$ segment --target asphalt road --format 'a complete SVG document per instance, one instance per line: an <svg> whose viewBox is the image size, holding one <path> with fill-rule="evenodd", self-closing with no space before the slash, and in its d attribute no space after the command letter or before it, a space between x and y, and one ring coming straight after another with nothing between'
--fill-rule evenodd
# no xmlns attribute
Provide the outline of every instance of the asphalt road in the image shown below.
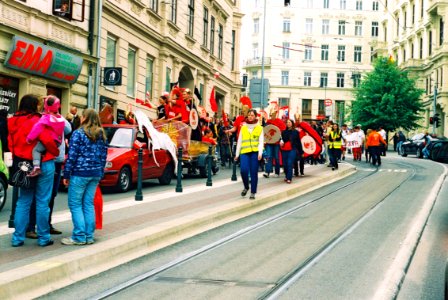
<svg viewBox="0 0 448 300"><path fill-rule="evenodd" d="M440 176L446 171L443 165L431 161L412 158L402 158L389 154L380 169L373 168L363 162L357 163L358 172L354 175L283 204L257 214L218 228L171 246L129 263L46 296L45 299L80 299L79 290L84 291L82 300L146 272L161 269L155 276L111 297L115 299L134 298L144 295L145 299L252 299L273 297L283 299L389 299L395 296L399 299L443 299L445 262L448 254L448 226L447 215L448 184L446 178L439 191L434 189ZM164 270L162 267L191 253L243 230L256 227L246 234L231 240ZM279 215L259 228L256 224Z"/></svg>

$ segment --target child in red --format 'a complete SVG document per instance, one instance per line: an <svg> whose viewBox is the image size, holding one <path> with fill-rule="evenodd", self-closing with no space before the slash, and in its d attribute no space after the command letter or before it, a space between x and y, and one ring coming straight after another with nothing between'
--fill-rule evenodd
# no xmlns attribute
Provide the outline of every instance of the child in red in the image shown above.
<svg viewBox="0 0 448 300"><path fill-rule="evenodd" d="M56 142L58 146L62 143L62 138L64 130L65 124L65 120L59 113L60 104L60 100L55 96L49 96L44 99L44 113L40 119L33 127L27 137L27 142L30 144L34 142L42 133L50 135L52 139ZM40 169L41 157L45 153L46 149L44 145L40 142L37 142L36 146L34 147L32 152L33 160L33 165L34 167L32 171L28 176L32 177L37 176L41 173Z"/></svg>

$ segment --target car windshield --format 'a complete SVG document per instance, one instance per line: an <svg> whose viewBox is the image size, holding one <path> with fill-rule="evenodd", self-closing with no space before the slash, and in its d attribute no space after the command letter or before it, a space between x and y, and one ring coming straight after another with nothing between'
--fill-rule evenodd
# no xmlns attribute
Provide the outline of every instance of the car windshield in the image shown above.
<svg viewBox="0 0 448 300"><path fill-rule="evenodd" d="M414 135L412 138L412 140L417 141L415 140L420 140L424 138L424 134L422 133L421 133Z"/></svg>
<svg viewBox="0 0 448 300"><path fill-rule="evenodd" d="M131 128L106 127L105 130L109 145L109 147L122 148L130 148L132 147L133 139L133 129Z"/></svg>

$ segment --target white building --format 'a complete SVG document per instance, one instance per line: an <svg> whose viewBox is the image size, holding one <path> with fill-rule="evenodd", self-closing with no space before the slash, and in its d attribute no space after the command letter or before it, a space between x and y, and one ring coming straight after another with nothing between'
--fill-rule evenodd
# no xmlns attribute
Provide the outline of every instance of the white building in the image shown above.
<svg viewBox="0 0 448 300"><path fill-rule="evenodd" d="M242 12L245 14L243 32L242 46L244 59L243 67L250 81L254 78L261 78L264 68L264 78L269 81L269 101L278 99L280 107L289 105L291 116L298 112L303 120L322 119L329 115L338 122L345 123L346 107L353 99L352 91L364 72L371 70L372 45L378 37L380 16L379 1L363 0L248 0L242 3ZM332 105L326 109L324 99L331 99ZM268 102L263 98L263 108ZM264 3L266 3L266 16L264 12ZM264 55L264 67L262 58Z"/></svg>

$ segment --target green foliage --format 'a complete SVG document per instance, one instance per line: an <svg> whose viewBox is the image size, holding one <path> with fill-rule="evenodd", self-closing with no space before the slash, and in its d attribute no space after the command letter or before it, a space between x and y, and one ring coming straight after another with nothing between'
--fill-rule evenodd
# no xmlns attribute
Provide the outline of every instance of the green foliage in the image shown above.
<svg viewBox="0 0 448 300"><path fill-rule="evenodd" d="M352 103L350 110L353 124L361 123L364 129L382 127L387 131L393 131L398 128L402 128L408 130L418 127L418 121L421 117L420 114L423 106L420 97L424 91L416 88L415 80L409 78L407 72L398 69L395 63L388 60L387 58L381 57L376 60L374 64L374 70L367 74L356 89L354 93L355 99Z"/></svg>

